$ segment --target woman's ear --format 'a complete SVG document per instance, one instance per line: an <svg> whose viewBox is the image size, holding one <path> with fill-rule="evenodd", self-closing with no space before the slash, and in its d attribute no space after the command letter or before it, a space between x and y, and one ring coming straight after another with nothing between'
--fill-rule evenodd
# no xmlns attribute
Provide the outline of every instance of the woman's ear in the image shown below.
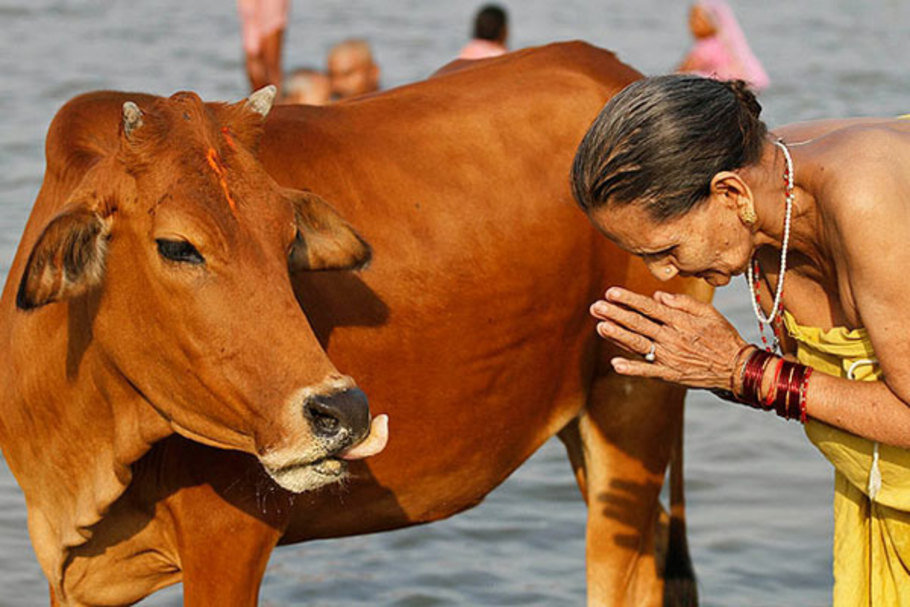
<svg viewBox="0 0 910 607"><path fill-rule="evenodd" d="M748 227L753 226L757 220L752 192L748 186L737 173L730 171L721 171L712 178L711 185L711 195L719 199L729 208L737 211L741 221Z"/></svg>

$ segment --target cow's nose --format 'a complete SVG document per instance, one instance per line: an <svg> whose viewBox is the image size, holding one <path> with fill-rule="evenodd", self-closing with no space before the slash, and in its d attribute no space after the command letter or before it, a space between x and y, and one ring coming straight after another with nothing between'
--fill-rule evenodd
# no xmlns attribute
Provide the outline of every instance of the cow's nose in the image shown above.
<svg viewBox="0 0 910 607"><path fill-rule="evenodd" d="M370 417L367 398L363 391L357 388L353 388L329 395L310 395L304 403L304 414L309 421L315 434L324 439L338 443L332 445L332 450L339 450L364 439L370 431Z"/></svg>

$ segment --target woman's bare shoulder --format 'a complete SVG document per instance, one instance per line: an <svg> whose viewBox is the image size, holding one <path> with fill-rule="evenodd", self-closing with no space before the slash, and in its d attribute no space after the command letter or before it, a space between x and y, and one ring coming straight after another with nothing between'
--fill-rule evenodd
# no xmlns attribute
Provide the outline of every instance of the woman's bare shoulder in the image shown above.
<svg viewBox="0 0 910 607"><path fill-rule="evenodd" d="M795 142L803 142L825 136L836 132L853 129L876 128L890 128L910 132L910 121L894 117L855 117L853 118L839 118L812 120L787 124L776 127L772 130L772 136L783 139L786 143Z"/></svg>
<svg viewBox="0 0 910 607"><path fill-rule="evenodd" d="M910 204L910 121L889 119L865 122L853 121L832 129L802 144L794 141L793 148L805 146L810 168L809 180L820 204L831 218L845 220L852 230L859 228L855 221L862 216L879 221L887 221L889 217L904 217Z"/></svg>

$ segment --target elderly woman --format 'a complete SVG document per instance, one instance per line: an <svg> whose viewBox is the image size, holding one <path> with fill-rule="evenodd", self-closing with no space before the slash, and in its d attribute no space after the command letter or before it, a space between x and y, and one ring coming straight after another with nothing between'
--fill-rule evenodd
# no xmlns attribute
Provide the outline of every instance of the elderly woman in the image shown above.
<svg viewBox="0 0 910 607"><path fill-rule="evenodd" d="M654 275L665 280L677 275L698 276L715 286L726 285L734 275L746 273L766 347L748 345L713 307L676 294L656 293L651 298L615 287L591 307L600 335L636 355L612 359L617 373L657 378L695 388L711 389L730 400L804 423L807 435L836 468L834 589L835 605L904 605L910 595L910 353L910 281L910 122L896 119L833 120L786 127L770 135L759 117L761 107L743 82L722 82L695 76L675 75L645 79L631 85L605 105L578 149L572 172L574 195L595 226L620 247L642 258Z"/></svg>

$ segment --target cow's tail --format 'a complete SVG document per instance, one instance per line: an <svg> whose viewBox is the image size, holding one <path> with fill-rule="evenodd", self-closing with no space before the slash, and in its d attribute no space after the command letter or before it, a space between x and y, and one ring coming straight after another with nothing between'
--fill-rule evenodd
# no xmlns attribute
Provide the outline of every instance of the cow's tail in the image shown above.
<svg viewBox="0 0 910 607"><path fill-rule="evenodd" d="M665 567L664 571L665 575L664 606L669 607L693 607L698 605L698 595L696 581L688 546L686 526L683 463L683 445L684 425L682 419L678 425L678 431L670 463L670 517Z"/></svg>

